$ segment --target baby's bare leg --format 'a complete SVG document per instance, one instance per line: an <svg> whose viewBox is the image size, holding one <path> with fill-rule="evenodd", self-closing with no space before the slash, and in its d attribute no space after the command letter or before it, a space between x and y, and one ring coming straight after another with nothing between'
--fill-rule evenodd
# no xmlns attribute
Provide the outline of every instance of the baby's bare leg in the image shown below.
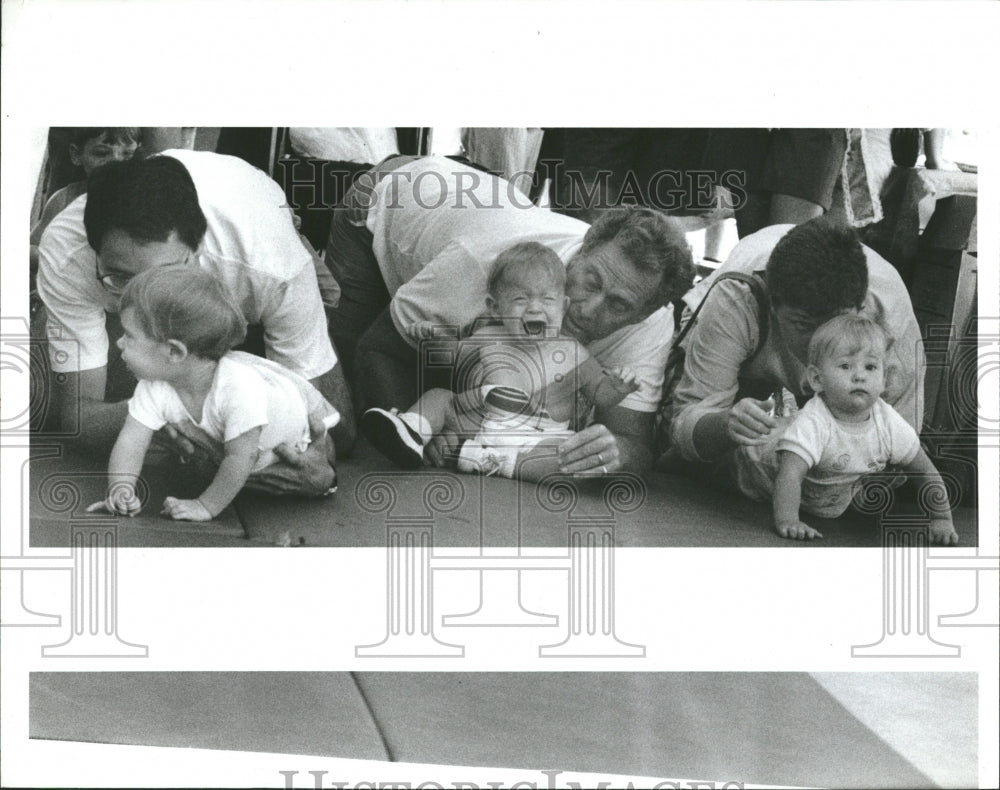
<svg viewBox="0 0 1000 790"><path fill-rule="evenodd" d="M428 421L433 436L438 434L444 426L450 405L454 395L451 391L439 388L426 391L408 411L419 415Z"/></svg>

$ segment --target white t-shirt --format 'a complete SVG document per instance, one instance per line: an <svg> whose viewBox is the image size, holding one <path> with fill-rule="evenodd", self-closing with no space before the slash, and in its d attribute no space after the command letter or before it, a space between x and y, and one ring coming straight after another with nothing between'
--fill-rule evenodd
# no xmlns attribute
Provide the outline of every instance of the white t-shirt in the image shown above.
<svg viewBox="0 0 1000 790"><path fill-rule="evenodd" d="M415 346L430 326L467 326L484 309L489 271L499 253L520 241L535 241L552 249L565 264L580 250L588 224L532 205L522 193L507 181L442 157L432 156L410 162L387 175L374 189L366 225L373 235L373 249L392 300L389 310L398 332ZM607 368L629 367L636 372L640 389L626 397L619 405L636 411L655 412L660 401L664 370L673 328L672 307L661 307L639 324L627 326L587 347L591 354Z"/></svg>
<svg viewBox="0 0 1000 790"><path fill-rule="evenodd" d="M235 157L195 151L173 150L163 153L181 162L188 170L197 189L199 202L207 220L207 231L194 257L198 265L214 275L241 309L249 324L263 324L267 356L310 380L328 371L338 361L326 331L326 318L317 283L313 259L296 232L283 191L268 175ZM74 201L50 223L39 244L38 292L46 305L51 362L54 372L73 372L106 366L109 352L105 313L118 311L118 300L102 287L97 277L96 252L89 246L83 221L87 195Z"/></svg>
<svg viewBox="0 0 1000 790"><path fill-rule="evenodd" d="M129 415L154 432L167 424L182 424L189 421L217 441L224 443L236 438L254 428L263 426L258 446L260 454L253 470L258 470L275 461L274 446L287 442L303 451L308 447L310 436L306 403L289 372L272 362L243 352L229 352L219 360L214 380L205 401L200 421L190 415L173 386L164 381L140 380L128 405Z"/></svg>
<svg viewBox="0 0 1000 790"><path fill-rule="evenodd" d="M289 136L292 149L303 156L325 160L344 162L375 164L398 151L396 131L394 127L375 127L359 128L337 127L290 127Z"/></svg>
<svg viewBox="0 0 1000 790"><path fill-rule="evenodd" d="M815 396L807 403L784 433L777 445L777 450L791 452L802 458L810 467L802 486L801 508L820 517L833 518L842 514L851 503L854 483L864 475L884 470L888 464L905 465L913 460L920 448L918 435L910 424L882 399L875 401L870 419L860 423L851 423L838 420L832 415L822 398Z"/></svg>
<svg viewBox="0 0 1000 790"><path fill-rule="evenodd" d="M626 326L604 338L593 341L587 348L594 358L608 370L617 371L623 368L629 368L635 373L639 389L627 396L619 405L639 412L656 412L661 400L665 369L674 327L673 307L669 305L658 309L640 323Z"/></svg>

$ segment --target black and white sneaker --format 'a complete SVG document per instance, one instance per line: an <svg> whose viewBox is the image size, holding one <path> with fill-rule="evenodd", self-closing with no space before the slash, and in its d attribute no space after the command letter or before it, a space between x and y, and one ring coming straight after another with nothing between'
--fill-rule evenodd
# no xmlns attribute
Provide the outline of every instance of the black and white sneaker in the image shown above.
<svg viewBox="0 0 1000 790"><path fill-rule="evenodd" d="M362 415L360 423L361 430L374 447L398 466L407 469L417 469L424 465L423 449L424 444L421 436L401 419L397 410L393 409L389 411L377 408L370 408Z"/></svg>

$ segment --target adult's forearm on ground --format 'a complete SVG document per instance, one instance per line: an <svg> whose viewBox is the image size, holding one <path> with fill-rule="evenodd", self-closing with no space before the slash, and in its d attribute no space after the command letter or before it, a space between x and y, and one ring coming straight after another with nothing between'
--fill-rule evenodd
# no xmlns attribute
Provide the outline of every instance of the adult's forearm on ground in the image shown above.
<svg viewBox="0 0 1000 790"><path fill-rule="evenodd" d="M558 451L563 440L546 440L528 452L518 456L516 478L527 481L537 482L550 475L563 472L563 461ZM652 440L648 441L638 436L612 434L618 447L619 466L608 470L609 475L618 472L643 474L651 468L654 457ZM595 472L587 471L587 476L595 476Z"/></svg>
<svg viewBox="0 0 1000 790"><path fill-rule="evenodd" d="M641 474L645 473L651 468L654 458L654 452L652 438L648 441L642 438L634 436L626 436L616 435L620 456L621 470Z"/></svg>
<svg viewBox="0 0 1000 790"><path fill-rule="evenodd" d="M653 412L643 412L620 406L605 409L597 409L595 416L595 423L604 425L616 441L619 456L620 470L643 474L651 469L655 454L655 416Z"/></svg>

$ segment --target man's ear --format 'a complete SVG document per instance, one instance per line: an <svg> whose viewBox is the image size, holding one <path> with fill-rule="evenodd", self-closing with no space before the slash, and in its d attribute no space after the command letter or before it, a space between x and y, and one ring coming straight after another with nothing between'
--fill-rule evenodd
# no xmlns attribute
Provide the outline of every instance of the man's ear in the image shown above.
<svg viewBox="0 0 1000 790"><path fill-rule="evenodd" d="M492 315L497 315L498 303L491 294L487 294L486 299L486 305L488 312Z"/></svg>
<svg viewBox="0 0 1000 790"><path fill-rule="evenodd" d="M171 339L167 341L169 358L173 362L180 362L186 359L189 353L184 343L178 340Z"/></svg>
<svg viewBox="0 0 1000 790"><path fill-rule="evenodd" d="M76 144L72 143L69 146L68 150L71 161L75 166L82 166L82 152L81 147Z"/></svg>
<svg viewBox="0 0 1000 790"><path fill-rule="evenodd" d="M822 386L820 380L820 372L817 366L811 364L807 366L806 373L807 381L813 392L818 394L822 392Z"/></svg>

